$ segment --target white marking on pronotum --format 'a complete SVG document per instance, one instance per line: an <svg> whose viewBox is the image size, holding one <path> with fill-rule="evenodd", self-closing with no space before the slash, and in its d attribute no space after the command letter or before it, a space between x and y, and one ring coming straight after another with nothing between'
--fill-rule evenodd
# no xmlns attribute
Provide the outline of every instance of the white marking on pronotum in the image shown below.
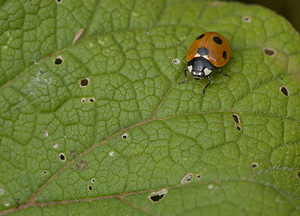
<svg viewBox="0 0 300 216"><path fill-rule="evenodd" d="M212 71L213 70L209 70L207 67L206 69L205 67L204 72L206 76L210 74Z"/></svg>
<svg viewBox="0 0 300 216"><path fill-rule="evenodd" d="M187 66L189 72L192 72L193 67L194 66L191 65Z"/></svg>
<svg viewBox="0 0 300 216"><path fill-rule="evenodd" d="M193 56L196 57L200 57L202 56L198 53L197 53Z"/></svg>
<svg viewBox="0 0 300 216"><path fill-rule="evenodd" d="M74 45L79 39L84 32L84 30L82 27L76 34L73 40L72 45Z"/></svg>
<svg viewBox="0 0 300 216"><path fill-rule="evenodd" d="M203 55L202 57L206 59L207 60L209 60L208 55Z"/></svg>

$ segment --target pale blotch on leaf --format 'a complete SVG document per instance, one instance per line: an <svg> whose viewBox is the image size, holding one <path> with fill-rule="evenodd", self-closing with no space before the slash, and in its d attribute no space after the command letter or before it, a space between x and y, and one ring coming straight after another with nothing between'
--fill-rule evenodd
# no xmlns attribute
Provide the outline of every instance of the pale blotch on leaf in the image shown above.
<svg viewBox="0 0 300 216"><path fill-rule="evenodd" d="M258 168L259 166L259 164L255 162L253 163L252 163L251 167L254 168Z"/></svg>
<svg viewBox="0 0 300 216"><path fill-rule="evenodd" d="M122 139L125 140L128 138L128 134L127 133L123 133L125 134L122 134Z"/></svg>
<svg viewBox="0 0 300 216"><path fill-rule="evenodd" d="M289 92L287 88L285 86L281 86L279 89L279 90L284 96L288 97L289 96Z"/></svg>
<svg viewBox="0 0 300 216"><path fill-rule="evenodd" d="M94 44L90 42L89 45L89 47L92 47L90 48L94 47Z"/></svg>
<svg viewBox="0 0 300 216"><path fill-rule="evenodd" d="M243 22L250 23L251 21L251 17L249 16L243 16L242 18Z"/></svg>
<svg viewBox="0 0 300 216"><path fill-rule="evenodd" d="M212 189L213 188L213 184L209 184L208 187L208 189Z"/></svg>
<svg viewBox="0 0 300 216"><path fill-rule="evenodd" d="M98 40L98 42L100 45L104 45L104 41L100 40Z"/></svg>
<svg viewBox="0 0 300 216"><path fill-rule="evenodd" d="M75 164L75 168L77 171L81 171L87 168L88 166L88 162L84 160L81 160Z"/></svg>
<svg viewBox="0 0 300 216"><path fill-rule="evenodd" d="M3 203L5 207L9 207L10 205L11 204L7 201L4 201Z"/></svg>
<svg viewBox="0 0 300 216"><path fill-rule="evenodd" d="M110 151L109 154L110 157L113 157L115 153L114 151Z"/></svg>
<svg viewBox="0 0 300 216"><path fill-rule="evenodd" d="M177 58L176 58L172 60L172 63L176 65L179 64L180 64L180 60Z"/></svg>
<svg viewBox="0 0 300 216"><path fill-rule="evenodd" d="M0 195L3 195L4 193L4 189L2 188L0 188Z"/></svg>
<svg viewBox="0 0 300 216"><path fill-rule="evenodd" d="M48 137L48 131L46 129L44 132L44 136L47 137Z"/></svg>
<svg viewBox="0 0 300 216"><path fill-rule="evenodd" d="M210 7L217 7L221 5L222 3L220 1L216 1L212 3L211 2Z"/></svg>
<svg viewBox="0 0 300 216"><path fill-rule="evenodd" d="M263 50L264 55L270 56L271 57L275 57L277 53L277 51L273 48L264 47Z"/></svg>
<svg viewBox="0 0 300 216"><path fill-rule="evenodd" d="M53 148L57 149L59 146L57 143L54 143L53 146Z"/></svg>
<svg viewBox="0 0 300 216"><path fill-rule="evenodd" d="M62 64L64 60L63 60L62 56L60 56L56 57L56 59L54 60L54 64L58 66Z"/></svg>
<svg viewBox="0 0 300 216"><path fill-rule="evenodd" d="M59 159L63 162L66 161L66 157L64 153L60 153L59 155Z"/></svg>
<svg viewBox="0 0 300 216"><path fill-rule="evenodd" d="M182 178L181 183L182 184L190 183L193 179L193 175L194 174L190 173L188 174Z"/></svg>
<svg viewBox="0 0 300 216"><path fill-rule="evenodd" d="M85 79L81 79L80 82L80 87L83 88L87 87L89 83L90 79L89 81L89 78L83 78Z"/></svg>
<svg viewBox="0 0 300 216"><path fill-rule="evenodd" d="M72 43L73 45L79 40L81 36L84 32L84 30L82 27L76 34L74 38Z"/></svg>
<svg viewBox="0 0 300 216"><path fill-rule="evenodd" d="M72 158L75 158L76 157L78 153L74 150L70 150L70 152L69 153Z"/></svg>
<svg viewBox="0 0 300 216"><path fill-rule="evenodd" d="M165 188L166 189L161 189L163 190L157 192L153 192L147 197L153 202L157 202L161 200L161 199L165 197L165 196L168 192L169 191Z"/></svg>

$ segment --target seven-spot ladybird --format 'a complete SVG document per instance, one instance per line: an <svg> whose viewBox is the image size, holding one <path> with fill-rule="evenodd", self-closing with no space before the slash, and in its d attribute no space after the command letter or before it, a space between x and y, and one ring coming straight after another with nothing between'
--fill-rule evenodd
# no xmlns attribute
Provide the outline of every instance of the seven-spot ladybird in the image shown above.
<svg viewBox="0 0 300 216"><path fill-rule="evenodd" d="M226 38L219 34L215 32L206 32L196 37L188 51L186 59L188 62L186 67L184 70L186 80L180 83L185 83L188 79L187 71L189 71L196 80L198 80L204 77L208 78L208 82L203 88L203 96L206 87L210 85L210 73L214 70L220 70L220 66L221 67L227 64L231 57L231 50L230 45Z"/></svg>

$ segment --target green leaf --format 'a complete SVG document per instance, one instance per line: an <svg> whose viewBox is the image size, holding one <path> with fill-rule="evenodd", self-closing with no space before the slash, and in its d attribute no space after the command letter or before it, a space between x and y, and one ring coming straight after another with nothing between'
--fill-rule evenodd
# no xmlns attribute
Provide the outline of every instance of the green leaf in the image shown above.
<svg viewBox="0 0 300 216"><path fill-rule="evenodd" d="M0 214L23 215L294 215L300 215L300 87L294 75L300 72L300 36L286 20L273 12L260 6L224 2L181 0L138 0L91 0L87 1L49 0L12 0L0 2L0 202ZM222 70L231 76L226 78L216 71L212 76L212 83L202 96L202 88L207 80L196 81L190 78L188 82L182 85L177 84L184 79L183 72L187 50L195 37L204 31L217 31L228 39L232 47L232 59Z"/></svg>

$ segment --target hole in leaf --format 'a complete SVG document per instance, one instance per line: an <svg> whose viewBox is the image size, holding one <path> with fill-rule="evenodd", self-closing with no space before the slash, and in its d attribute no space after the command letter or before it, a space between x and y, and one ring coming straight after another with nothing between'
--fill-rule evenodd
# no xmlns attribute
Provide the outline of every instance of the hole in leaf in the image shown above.
<svg viewBox="0 0 300 216"><path fill-rule="evenodd" d="M88 100L92 103L96 102L95 101L95 98L91 98Z"/></svg>
<svg viewBox="0 0 300 216"><path fill-rule="evenodd" d="M185 175L181 181L182 184L185 184L191 182L193 179L193 175L194 174L190 173L186 175L186 177Z"/></svg>
<svg viewBox="0 0 300 216"><path fill-rule="evenodd" d="M264 55L269 55L267 56L274 57L276 54L276 50L272 48L270 48L264 47L263 49Z"/></svg>
<svg viewBox="0 0 300 216"><path fill-rule="evenodd" d="M157 202L158 201L164 197L164 194L156 194L158 195L154 195L150 197L153 202Z"/></svg>
<svg viewBox="0 0 300 216"><path fill-rule="evenodd" d="M91 180L91 183L95 183L95 179L93 177Z"/></svg>
<svg viewBox="0 0 300 216"><path fill-rule="evenodd" d="M251 22L251 17L247 16L243 16L242 19L244 22L249 23Z"/></svg>
<svg viewBox="0 0 300 216"><path fill-rule="evenodd" d="M55 65L59 65L63 63L63 58L60 56L58 56L55 60L55 62L54 60Z"/></svg>
<svg viewBox="0 0 300 216"><path fill-rule="evenodd" d="M64 153L60 153L59 155L59 159L62 161L65 161L66 159L66 157Z"/></svg>
<svg viewBox="0 0 300 216"><path fill-rule="evenodd" d="M176 58L172 60L173 64L180 64L180 60L177 58Z"/></svg>
<svg viewBox="0 0 300 216"><path fill-rule="evenodd" d="M62 2L62 0L56 0L57 4L61 4Z"/></svg>
<svg viewBox="0 0 300 216"><path fill-rule="evenodd" d="M86 101L85 97L84 99L83 97L81 100L81 103L85 103Z"/></svg>
<svg viewBox="0 0 300 216"><path fill-rule="evenodd" d="M239 126L236 126L236 128L239 132L240 131L243 129Z"/></svg>
<svg viewBox="0 0 300 216"><path fill-rule="evenodd" d="M44 169L43 174L47 174L48 172L49 171L45 170Z"/></svg>
<svg viewBox="0 0 300 216"><path fill-rule="evenodd" d="M232 114L233 120L234 118L235 123L239 124L240 122L239 116L236 114Z"/></svg>
<svg viewBox="0 0 300 216"><path fill-rule="evenodd" d="M280 91L284 96L288 97L289 96L289 92L287 88L284 86L283 86L279 88Z"/></svg>
<svg viewBox="0 0 300 216"><path fill-rule="evenodd" d="M44 132L44 136L47 137L48 137L48 131L46 129Z"/></svg>
<svg viewBox="0 0 300 216"><path fill-rule="evenodd" d="M92 186L90 185L88 185L88 190L91 191L92 190Z"/></svg>
<svg viewBox="0 0 300 216"><path fill-rule="evenodd" d="M168 192L168 190L166 189L162 189L162 190L157 192L153 192L150 194L148 198L153 202L157 202L161 200Z"/></svg>
<svg viewBox="0 0 300 216"><path fill-rule="evenodd" d="M77 171L81 171L87 168L88 166L88 162L84 160L81 160L75 164L75 168Z"/></svg>
<svg viewBox="0 0 300 216"><path fill-rule="evenodd" d="M128 136L127 132L126 134L125 132L122 136L123 139L126 140Z"/></svg>
<svg viewBox="0 0 300 216"><path fill-rule="evenodd" d="M85 79L80 80L80 87L87 87L87 86L89 83L89 79L87 78L83 78Z"/></svg>
<svg viewBox="0 0 300 216"><path fill-rule="evenodd" d="M254 168L256 168L260 165L257 163L252 163L251 167Z"/></svg>
<svg viewBox="0 0 300 216"><path fill-rule="evenodd" d="M199 181L201 179L201 175L200 174L196 174L196 177Z"/></svg>
<svg viewBox="0 0 300 216"><path fill-rule="evenodd" d="M298 173L298 177L300 178L300 170Z"/></svg>

